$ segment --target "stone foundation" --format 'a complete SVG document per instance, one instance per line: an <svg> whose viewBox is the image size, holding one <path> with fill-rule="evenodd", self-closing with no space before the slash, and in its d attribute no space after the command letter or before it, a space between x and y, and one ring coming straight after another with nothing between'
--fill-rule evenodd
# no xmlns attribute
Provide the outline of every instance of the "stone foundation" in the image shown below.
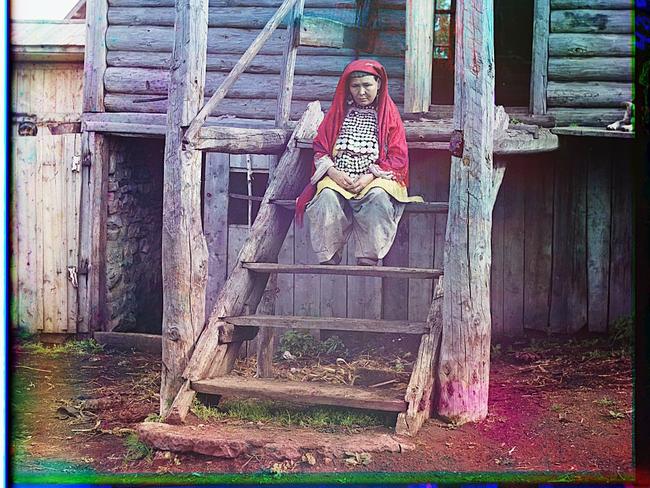
<svg viewBox="0 0 650 488"><path fill-rule="evenodd" d="M164 145L162 141L146 139L113 138L108 183L107 252L107 330L127 332L132 331L152 333L160 333L162 320L162 252L161 245L163 166Z"/></svg>

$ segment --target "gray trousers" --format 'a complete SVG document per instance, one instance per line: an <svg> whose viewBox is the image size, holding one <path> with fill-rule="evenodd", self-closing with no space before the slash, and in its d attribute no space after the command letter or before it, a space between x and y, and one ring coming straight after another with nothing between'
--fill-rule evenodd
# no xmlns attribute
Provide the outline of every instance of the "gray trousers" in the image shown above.
<svg viewBox="0 0 650 488"><path fill-rule="evenodd" d="M381 188L372 188L363 198L347 200L337 192L329 188L325 188L307 205L306 212L309 222L311 243L320 263L332 258L336 252L344 246L350 234L354 233L355 243L355 256L381 260L388 252L395 238L399 221L406 205L397 201Z"/></svg>

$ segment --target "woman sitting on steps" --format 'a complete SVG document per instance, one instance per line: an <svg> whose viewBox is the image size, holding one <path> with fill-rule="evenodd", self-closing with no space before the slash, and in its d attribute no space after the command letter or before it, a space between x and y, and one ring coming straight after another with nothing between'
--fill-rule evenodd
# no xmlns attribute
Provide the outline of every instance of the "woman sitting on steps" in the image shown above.
<svg viewBox="0 0 650 488"><path fill-rule="evenodd" d="M422 197L409 197L407 192L408 178L408 153L404 128L397 107L388 94L387 76L384 67L374 60L355 60L346 67L338 83L332 104L319 128L313 143L314 157L313 173L309 184L298 198L296 208L296 221L301 224L305 208L309 221L312 246L321 264L340 264L342 256L342 249L350 234L354 233L357 265L376 265L388 252L394 240L406 201L422 201Z"/></svg>

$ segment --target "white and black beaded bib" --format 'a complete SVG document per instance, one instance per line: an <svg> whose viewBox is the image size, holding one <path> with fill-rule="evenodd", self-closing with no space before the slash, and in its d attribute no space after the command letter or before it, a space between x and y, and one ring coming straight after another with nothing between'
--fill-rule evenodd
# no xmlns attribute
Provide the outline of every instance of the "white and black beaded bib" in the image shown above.
<svg viewBox="0 0 650 488"><path fill-rule="evenodd" d="M334 149L336 168L341 170L353 177L366 173L370 164L375 163L379 156L379 151L377 133L377 114L373 108L352 107L345 118L339 133Z"/></svg>

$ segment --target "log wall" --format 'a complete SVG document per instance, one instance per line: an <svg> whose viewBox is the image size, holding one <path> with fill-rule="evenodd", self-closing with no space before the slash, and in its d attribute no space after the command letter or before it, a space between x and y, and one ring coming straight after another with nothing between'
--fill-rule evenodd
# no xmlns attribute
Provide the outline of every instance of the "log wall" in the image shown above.
<svg viewBox="0 0 650 488"><path fill-rule="evenodd" d="M634 3L630 0L601 0L597 1L575 0L551 0L548 70L547 105L549 114L556 116L558 126L572 125L601 127L621 118L624 112L623 103L632 99L633 61Z"/></svg>
<svg viewBox="0 0 650 488"><path fill-rule="evenodd" d="M173 0L110 0L108 10L108 28L106 33L107 69L104 78L106 112L165 113L171 55L174 31L174 11ZM210 0L206 97L211 95L273 14L281 2L277 0ZM264 46L247 71L230 90L227 97L215 111L214 115L236 115L244 118L273 119L275 114L275 102L280 82L280 73L287 36L286 25L281 25ZM334 93L338 78L346 64L356 58L355 50L347 49L302 47L298 50L291 116L296 120L304 110L307 102L318 98L326 109ZM388 70L391 95L399 105L404 101L404 52L405 46L404 17L404 0L385 0L380 7L377 26L381 31L374 43L374 52L369 55L380 60ZM305 0L305 15L318 16L353 24L356 16L356 0Z"/></svg>

